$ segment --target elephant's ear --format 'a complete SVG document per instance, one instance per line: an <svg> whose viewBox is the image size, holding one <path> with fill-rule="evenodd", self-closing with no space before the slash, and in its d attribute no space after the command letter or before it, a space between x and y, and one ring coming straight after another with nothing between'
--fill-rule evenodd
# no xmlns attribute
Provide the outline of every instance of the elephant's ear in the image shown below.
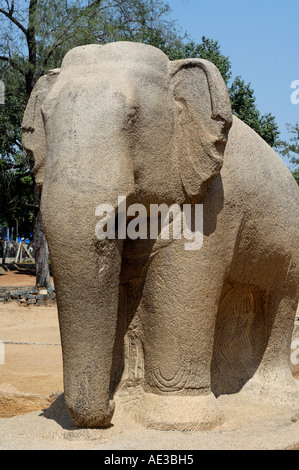
<svg viewBox="0 0 299 470"><path fill-rule="evenodd" d="M174 148L183 186L189 198L198 199L202 197L210 183L216 178L222 168L224 152L228 136L232 123L232 115L229 97L226 85L217 67L209 61L202 59L188 59L171 62L171 84L174 96L175 136Z"/></svg>
<svg viewBox="0 0 299 470"><path fill-rule="evenodd" d="M38 80L31 94L26 107L22 123L22 141L24 148L32 154L34 159L35 164L33 169L36 183L39 189L41 190L43 186L46 155L46 139L43 118L41 108L44 101L54 84L60 72L60 69L55 69L48 72Z"/></svg>

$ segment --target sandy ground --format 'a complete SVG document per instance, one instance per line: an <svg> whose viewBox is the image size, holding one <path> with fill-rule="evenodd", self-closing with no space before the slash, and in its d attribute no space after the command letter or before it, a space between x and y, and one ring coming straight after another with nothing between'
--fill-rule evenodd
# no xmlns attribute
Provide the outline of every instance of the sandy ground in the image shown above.
<svg viewBox="0 0 299 470"><path fill-rule="evenodd" d="M24 272L23 270L19 271L3 271L3 269L0 273L0 287L5 287L7 286L12 287L35 286L35 276L32 274L28 274L29 270L24 269Z"/></svg>
<svg viewBox="0 0 299 470"><path fill-rule="evenodd" d="M0 341L5 342L4 359L0 365L0 449L100 449L104 450L175 449L294 449L299 450L299 410L280 406L270 407L247 403L225 397L220 397L221 405L226 415L225 423L217 430L204 432L170 432L150 430L144 428L132 420L122 404L117 407L112 426L106 430L85 430L77 428L72 424L64 407L62 395L63 386L61 349L56 306L43 307L21 306L14 302L4 304L0 298ZM23 271L0 271L0 296L6 288L35 286L35 278L32 273ZM299 369L293 372L299 379Z"/></svg>
<svg viewBox="0 0 299 470"><path fill-rule="evenodd" d="M19 390L26 393L38 393L47 395L56 390L62 390L62 369L61 350L57 316L57 311L55 307L30 307L16 306L15 303L6 304L0 303L0 340L5 342L5 363L0 365L0 376L1 383L9 383Z"/></svg>
<svg viewBox="0 0 299 470"><path fill-rule="evenodd" d="M21 392L48 395L55 391L63 391L62 370L62 360L57 311L56 306L42 307L28 306L20 306L16 302L6 303L0 301L0 341L5 342L4 359L4 364L0 364L0 384L10 384ZM35 286L35 276L27 271L8 271L4 273L2 269L0 276L0 291L9 290L15 288Z"/></svg>

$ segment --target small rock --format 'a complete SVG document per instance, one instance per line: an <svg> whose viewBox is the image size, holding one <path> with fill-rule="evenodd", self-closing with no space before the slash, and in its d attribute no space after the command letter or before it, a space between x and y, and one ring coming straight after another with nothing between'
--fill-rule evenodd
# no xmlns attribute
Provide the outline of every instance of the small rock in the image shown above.
<svg viewBox="0 0 299 470"><path fill-rule="evenodd" d="M51 295L54 293L55 289L56 288L52 286L48 288L47 291L48 294Z"/></svg>
<svg viewBox="0 0 299 470"><path fill-rule="evenodd" d="M40 295L47 295L48 292L47 289L40 289L39 292Z"/></svg>
<svg viewBox="0 0 299 470"><path fill-rule="evenodd" d="M46 301L53 300L55 300L55 294L51 294L51 295L49 294L47 295L45 295L44 298Z"/></svg>
<svg viewBox="0 0 299 470"><path fill-rule="evenodd" d="M23 290L20 290L17 292L18 296L23 296L27 294L27 291Z"/></svg>
<svg viewBox="0 0 299 470"><path fill-rule="evenodd" d="M36 304L36 299L34 298L31 299L31 298L27 300L27 305Z"/></svg>
<svg viewBox="0 0 299 470"><path fill-rule="evenodd" d="M32 294L37 295L39 292L37 288L32 288L34 289L29 290L29 294Z"/></svg>

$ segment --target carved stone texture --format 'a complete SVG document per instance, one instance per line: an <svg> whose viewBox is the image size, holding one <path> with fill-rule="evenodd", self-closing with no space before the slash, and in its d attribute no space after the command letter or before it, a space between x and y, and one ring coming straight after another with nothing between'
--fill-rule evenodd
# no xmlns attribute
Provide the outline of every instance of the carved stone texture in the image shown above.
<svg viewBox="0 0 299 470"><path fill-rule="evenodd" d="M75 48L66 54L60 69L49 72L38 81L29 100L23 120L23 143L35 158L35 178L42 190L41 210L52 263L57 299L63 353L65 401L69 414L76 425L86 427L108 427L113 416L115 396L131 399L136 418L146 426L163 429L211 429L224 421L218 398L222 395L243 395L258 401L298 404L298 386L290 371L290 348L299 290L299 190L291 174L279 157L253 130L232 115L227 89L217 68L204 59L188 59L171 62L163 52L151 46L125 41L102 46L93 44ZM143 205L146 220L154 204L179 205L179 215L184 215L184 205L203 204L203 242L199 250L187 249L183 235L166 239L161 229L155 238L112 237L102 240L96 235L101 205L106 204L117 214L120 195L126 199L127 208ZM131 224L134 214L126 212L125 224ZM190 227L197 223L193 210ZM174 231L176 218L169 220ZM118 222L118 235L123 230Z"/></svg>

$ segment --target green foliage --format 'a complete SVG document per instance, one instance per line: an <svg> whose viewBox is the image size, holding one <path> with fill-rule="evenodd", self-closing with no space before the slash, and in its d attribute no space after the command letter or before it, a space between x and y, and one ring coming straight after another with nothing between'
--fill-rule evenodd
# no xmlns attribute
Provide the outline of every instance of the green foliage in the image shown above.
<svg viewBox="0 0 299 470"><path fill-rule="evenodd" d="M0 225L7 225L10 227L15 227L15 221L18 220L19 233L28 236L32 231L33 214L32 210L33 198L33 184L30 170L32 164L27 153L23 151L21 140L21 122L27 98L25 91L24 78L20 73L14 70L5 62L0 69L0 78L5 84L5 104L0 104L0 199L1 203L0 210Z"/></svg>
<svg viewBox="0 0 299 470"><path fill-rule="evenodd" d="M249 83L246 85L244 81L238 76L230 83L232 75L231 68L231 63L229 57L222 54L219 42L209 38L202 37L202 41L199 45L192 41L185 44L180 43L174 54L174 51L165 51L173 60L187 58L202 58L210 61L216 65L228 87L231 103L233 113L258 133L269 145L273 147L279 135L279 129L274 116L270 113L261 115L256 106L254 91Z"/></svg>
<svg viewBox="0 0 299 470"><path fill-rule="evenodd" d="M294 126L287 122L287 128L291 138L287 141L279 140L276 145L277 151L283 156L287 157L290 161L293 175L299 186L299 123L295 123Z"/></svg>
<svg viewBox="0 0 299 470"><path fill-rule="evenodd" d="M229 92L232 109L234 114L258 133L269 145L273 147L279 135L279 129L274 116L270 113L261 115L256 106L254 92L250 84L245 84L244 80L242 80L240 76L237 76L229 88Z"/></svg>
<svg viewBox="0 0 299 470"><path fill-rule="evenodd" d="M17 219L18 223L19 233L25 236L29 236L32 231L33 213L32 209L33 205L33 183L31 174L28 170L28 164L24 163L25 159L21 152L17 152L14 159L7 160L3 158L0 159L0 198L1 202L0 221L0 225L7 225L10 227L14 227Z"/></svg>
<svg viewBox="0 0 299 470"><path fill-rule="evenodd" d="M9 168L5 169L1 163L0 174L0 196L1 202L0 225L6 225L13 228L18 220L18 230L20 235L27 237L34 231L32 225L33 223L33 183L31 175L24 173L22 168L19 170L15 165L13 169Z"/></svg>
<svg viewBox="0 0 299 470"><path fill-rule="evenodd" d="M0 63L0 78L5 85L5 103L0 106L0 158L12 158L22 150L21 137L21 122L27 99L25 91L25 84L23 75L16 71L6 63Z"/></svg>
<svg viewBox="0 0 299 470"><path fill-rule="evenodd" d="M231 65L229 57L224 56L221 52L219 42L203 36L202 39L202 43L198 44L193 42L187 43L184 47L183 53L185 58L200 58L208 60L216 65L220 72L227 85L231 77Z"/></svg>
<svg viewBox="0 0 299 470"><path fill-rule="evenodd" d="M168 19L169 7L165 2L157 0L105 0L89 2L83 1L73 1L63 2L55 0L40 0L36 15L37 39L38 73L42 74L50 68L59 67L62 59L68 50L76 46L93 43L104 44L111 42L124 40L151 44L166 50L176 48L180 39L174 23Z"/></svg>

